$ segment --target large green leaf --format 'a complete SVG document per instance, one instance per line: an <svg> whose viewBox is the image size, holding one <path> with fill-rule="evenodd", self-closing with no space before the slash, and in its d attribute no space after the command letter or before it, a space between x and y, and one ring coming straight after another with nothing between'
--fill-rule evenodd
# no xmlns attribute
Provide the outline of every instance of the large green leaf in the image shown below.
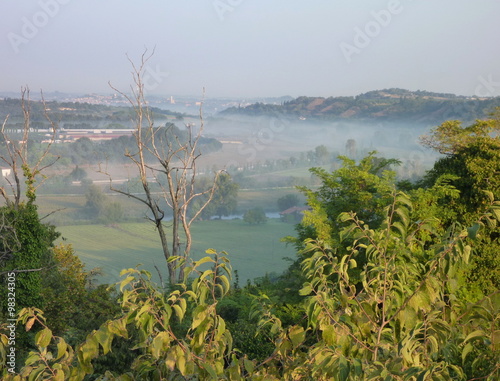
<svg viewBox="0 0 500 381"><path fill-rule="evenodd" d="M35 339L35 344L43 348L46 348L49 344L52 338L52 331L48 328L44 328L36 334Z"/></svg>

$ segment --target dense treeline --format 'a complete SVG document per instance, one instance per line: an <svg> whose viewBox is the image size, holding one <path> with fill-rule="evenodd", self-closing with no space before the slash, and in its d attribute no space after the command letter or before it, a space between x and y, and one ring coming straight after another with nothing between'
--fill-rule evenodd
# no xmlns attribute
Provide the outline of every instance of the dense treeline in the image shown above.
<svg viewBox="0 0 500 381"><path fill-rule="evenodd" d="M57 164L63 167L91 164L95 165L106 162L113 163L123 163L129 161L125 155L126 152L134 152L135 140L133 136L122 136L108 140L98 141L85 137L78 138L75 142L57 144L52 147L51 152L52 157L60 157ZM47 144L41 142L48 137L34 133L30 135L30 150L29 154L34 160L45 148ZM216 151L222 149L222 143L213 138L200 137L200 152L207 153ZM172 123L166 123L165 125L156 129L158 134L165 134L168 136L177 136L181 139L186 137L186 131L182 130ZM5 153L7 149L4 143L0 149L0 154ZM152 160L151 154L148 154L147 160ZM0 136L0 143L4 139Z"/></svg>
<svg viewBox="0 0 500 381"><path fill-rule="evenodd" d="M70 129L75 128L103 128L107 126L110 128L131 128L131 121L135 115L133 109L129 107L111 106L77 102L39 101L30 101L31 123L33 128L48 129L50 125L45 116L45 111L49 112L52 120L56 122L60 128ZM6 124L6 128L22 128L24 117L21 106L22 100L11 98L0 99L0 115L9 115L9 119ZM182 113L169 111L153 107L150 109L157 120L163 120L168 116L180 119L187 115Z"/></svg>
<svg viewBox="0 0 500 381"><path fill-rule="evenodd" d="M151 283L151 274L139 268L123 270L116 305L111 291L97 291L87 284L92 275L85 272L69 247L50 248L54 237L47 233L27 236L28 248L43 247L33 255L11 232L48 228L36 216L35 198L31 193L26 204L30 227L23 225L24 218L5 225L12 238L3 241L3 267L7 273L16 268L15 261L24 257L33 261L24 265L45 267L42 260L52 262L51 277L17 281L20 290L39 285L39 300L20 303L19 325L31 346L17 358L18 377L8 371L9 330L5 323L0 341L0 369L5 380L24 379L179 380L183 379L274 380L497 380L500 376L500 264L497 254L500 248L500 184L498 177L500 158L499 121L493 118L464 127L457 122L447 122L434 129L423 143L446 154L420 182L398 181L394 169L399 161L378 157L374 151L358 161L342 156L342 166L332 172L319 167L310 170L319 180L318 188L301 187L310 208L297 226L297 236L287 238L297 249L297 258L281 277L264 277L242 288L231 280L230 255L209 249L206 257L187 266L179 284L164 287ZM77 314L90 316L83 327L75 323ZM1 208L4 216L11 216L12 205ZM85 297L94 302L84 305Z"/></svg>

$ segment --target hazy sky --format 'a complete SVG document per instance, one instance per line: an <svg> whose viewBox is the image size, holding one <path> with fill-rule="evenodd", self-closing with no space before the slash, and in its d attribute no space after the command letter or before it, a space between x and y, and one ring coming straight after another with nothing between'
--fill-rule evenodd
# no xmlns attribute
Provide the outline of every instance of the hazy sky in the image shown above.
<svg viewBox="0 0 500 381"><path fill-rule="evenodd" d="M120 88L128 89L131 68L125 54L137 63L145 48L156 50L147 67L148 92L160 94L199 95L205 86L208 97L226 96L240 97L292 95L323 96L354 95L371 90L395 87L470 95L500 96L500 1L495 0L177 0L0 0L0 91L17 91L26 83L33 90L72 92L111 92L108 81Z"/></svg>

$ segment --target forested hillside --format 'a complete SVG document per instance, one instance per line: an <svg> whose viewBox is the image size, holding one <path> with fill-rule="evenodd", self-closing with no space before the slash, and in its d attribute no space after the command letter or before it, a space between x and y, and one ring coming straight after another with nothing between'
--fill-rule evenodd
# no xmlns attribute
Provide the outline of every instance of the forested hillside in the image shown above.
<svg viewBox="0 0 500 381"><path fill-rule="evenodd" d="M133 108L74 102L40 101L30 101L31 114L30 119L31 127L37 129L46 129L51 126L44 113L45 110L49 111L53 121L57 122L59 128L71 129L74 128L83 129L106 128L131 128L134 115ZM22 128L24 117L21 106L22 100L11 98L0 99L0 115L10 115L5 125L6 128ZM152 111L159 122L165 122L167 116L171 117L181 117L185 114L160 109L152 107Z"/></svg>
<svg viewBox="0 0 500 381"><path fill-rule="evenodd" d="M231 107L220 113L224 115L234 114L251 116L268 115L282 115L299 118L311 118L319 120L361 120L400 121L439 124L446 120L462 120L467 123L486 117L496 107L500 106L500 98L488 98L468 97L422 91L411 91L400 89L386 89L366 93L353 97L299 97L293 100L277 105L258 103L243 107Z"/></svg>

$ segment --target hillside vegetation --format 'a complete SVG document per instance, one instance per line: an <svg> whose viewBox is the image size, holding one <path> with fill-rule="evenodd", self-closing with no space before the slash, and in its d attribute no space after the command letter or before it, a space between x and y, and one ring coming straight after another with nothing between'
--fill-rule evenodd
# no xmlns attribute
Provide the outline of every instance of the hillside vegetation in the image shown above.
<svg viewBox="0 0 500 381"><path fill-rule="evenodd" d="M299 97L293 100L284 102L280 105L258 103L243 107L232 107L221 112L222 116L230 114L255 116L262 115L281 115L299 118L310 118L320 120L355 120L400 121L437 124L450 119L455 119L469 122L486 117L496 107L500 106L500 97L494 98L487 98L469 97L423 91L411 91L400 89L388 89L368 92L354 97Z"/></svg>
<svg viewBox="0 0 500 381"><path fill-rule="evenodd" d="M126 107L75 102L41 101L30 101L31 119L31 127L37 129L48 129L50 125L45 116L44 110L48 111L52 120L56 122L60 128L70 129L75 128L83 129L102 128L131 128L133 119L135 115L132 108ZM5 128L22 128L24 117L21 106L21 99L9 98L0 99L0 115L10 115ZM181 117L185 114L160 109L152 107L152 110L156 119L163 122L168 118Z"/></svg>

